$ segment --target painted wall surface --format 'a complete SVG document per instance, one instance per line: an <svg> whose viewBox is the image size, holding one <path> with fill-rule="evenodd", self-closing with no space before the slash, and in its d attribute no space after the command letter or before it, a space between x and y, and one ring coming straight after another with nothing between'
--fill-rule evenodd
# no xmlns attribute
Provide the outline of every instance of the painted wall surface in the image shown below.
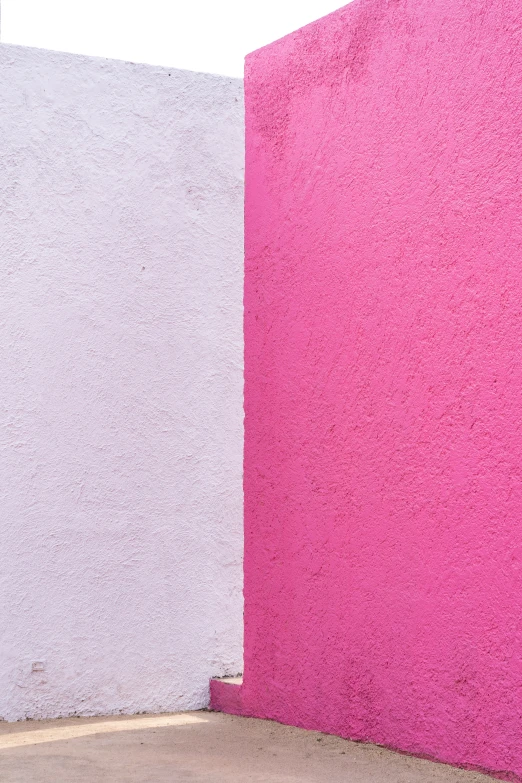
<svg viewBox="0 0 522 783"><path fill-rule="evenodd" d="M243 712L389 746L456 764L522 777L522 119L522 19L519 0L361 0L247 58L246 305L246 430L245 675L241 695Z"/></svg>
<svg viewBox="0 0 522 783"><path fill-rule="evenodd" d="M8 720L59 715L174 710L203 707L208 701L208 679L213 673L234 674L242 669L242 400L243 124L242 81L225 78L6 46L0 48L0 353L0 716Z"/></svg>

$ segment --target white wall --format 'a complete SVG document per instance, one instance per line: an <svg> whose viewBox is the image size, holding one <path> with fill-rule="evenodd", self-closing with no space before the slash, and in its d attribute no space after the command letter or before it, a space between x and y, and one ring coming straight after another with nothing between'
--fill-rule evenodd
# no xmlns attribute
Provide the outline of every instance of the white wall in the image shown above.
<svg viewBox="0 0 522 783"><path fill-rule="evenodd" d="M238 673L242 666L242 285L243 113L241 80L87 58L3 45L0 51L0 716L7 720L75 714L178 710L205 706L210 676Z"/></svg>

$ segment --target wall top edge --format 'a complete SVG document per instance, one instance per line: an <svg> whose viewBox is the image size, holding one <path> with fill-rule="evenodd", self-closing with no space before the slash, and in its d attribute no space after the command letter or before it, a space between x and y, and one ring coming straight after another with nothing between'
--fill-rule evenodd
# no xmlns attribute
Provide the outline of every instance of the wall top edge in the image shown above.
<svg viewBox="0 0 522 783"><path fill-rule="evenodd" d="M307 31L321 25L330 18L335 17L341 14L351 13L354 7L359 5L363 2L368 2L368 0L351 0L351 2L343 4L337 9L281 37L263 46L248 53L245 58L247 64L249 59L261 53L265 53L275 46L284 45L297 36L301 35L303 31Z"/></svg>
<svg viewBox="0 0 522 783"><path fill-rule="evenodd" d="M88 55L16 44L0 42L0 54L12 51L14 55L31 55L42 59L46 58L53 61L63 61L73 64L93 64L97 63L107 68L123 65L133 69L146 71L150 73L156 73L160 75L167 75L173 73L195 76L227 83L242 83L243 79L239 77L234 77L218 74L196 71L174 67L161 66L145 63Z"/></svg>

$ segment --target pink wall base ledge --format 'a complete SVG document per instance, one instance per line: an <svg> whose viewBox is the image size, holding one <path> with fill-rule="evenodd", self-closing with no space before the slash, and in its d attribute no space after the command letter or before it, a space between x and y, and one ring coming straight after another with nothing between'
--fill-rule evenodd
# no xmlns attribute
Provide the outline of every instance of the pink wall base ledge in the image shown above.
<svg viewBox="0 0 522 783"><path fill-rule="evenodd" d="M246 717L250 715L244 704L243 695L243 689L242 685L221 679L212 679L210 682L210 710Z"/></svg>

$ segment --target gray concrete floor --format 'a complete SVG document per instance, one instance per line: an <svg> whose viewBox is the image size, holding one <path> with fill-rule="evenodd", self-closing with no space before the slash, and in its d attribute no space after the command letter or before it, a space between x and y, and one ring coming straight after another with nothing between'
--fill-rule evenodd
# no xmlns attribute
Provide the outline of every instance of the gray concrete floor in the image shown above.
<svg viewBox="0 0 522 783"><path fill-rule="evenodd" d="M145 716L64 720L5 724L0 724L0 783L378 783L491 783L491 778L391 752L378 747L353 743L338 738L279 725L272 722L238 718L215 713L195 712L168 716Z"/></svg>

